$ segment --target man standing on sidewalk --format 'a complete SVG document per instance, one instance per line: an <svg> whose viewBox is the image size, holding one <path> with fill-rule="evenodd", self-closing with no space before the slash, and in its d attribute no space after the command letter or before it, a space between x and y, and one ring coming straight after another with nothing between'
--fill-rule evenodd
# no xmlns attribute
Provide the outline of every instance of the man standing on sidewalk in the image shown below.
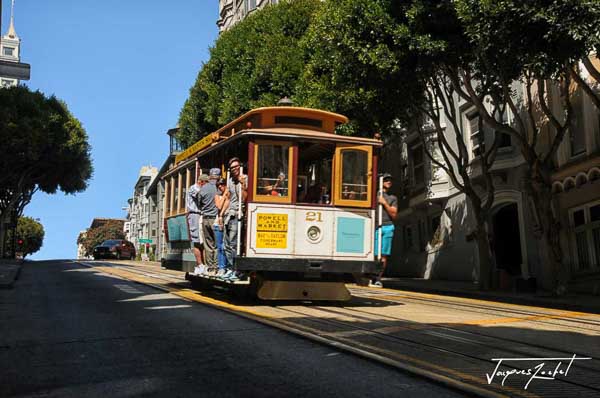
<svg viewBox="0 0 600 398"><path fill-rule="evenodd" d="M204 248L205 260L208 268L207 273L212 274L216 273L217 269L216 252L216 243L213 225L215 223L218 212L215 202L215 197L217 193L216 181L220 178L221 170L217 168L212 168L209 172L209 182L201 187L198 197L200 210L202 214L202 229L204 240Z"/></svg>
<svg viewBox="0 0 600 398"><path fill-rule="evenodd" d="M379 242L380 228L381 230L381 247L382 269L379 275L372 281L372 285L378 287L382 287L381 278L387 265L387 258L391 253L392 243L394 232L394 224L393 222L397 216L398 201L396 196L388 193L388 192L392 185L392 175L388 173L384 173L383 180L382 195L378 196L378 203L382 205L383 207L381 222L381 227L376 228L375 233L375 256L378 256L379 252ZM379 225L379 219L378 221L376 225Z"/></svg>

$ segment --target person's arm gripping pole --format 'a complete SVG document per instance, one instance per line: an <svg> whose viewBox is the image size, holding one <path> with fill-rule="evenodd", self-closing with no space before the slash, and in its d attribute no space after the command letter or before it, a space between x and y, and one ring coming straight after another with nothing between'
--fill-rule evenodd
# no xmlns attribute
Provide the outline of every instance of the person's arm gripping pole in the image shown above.
<svg viewBox="0 0 600 398"><path fill-rule="evenodd" d="M378 257L378 261L381 261L382 257L382 225L383 205L380 203L378 203ZM381 197L383 194L383 176L379 176L379 188L378 197Z"/></svg>
<svg viewBox="0 0 600 398"><path fill-rule="evenodd" d="M242 181L240 181L238 187L238 201L237 224L237 256L240 256L241 252L241 232L242 210L243 192ZM240 166L240 180L243 175L244 170L242 166Z"/></svg>

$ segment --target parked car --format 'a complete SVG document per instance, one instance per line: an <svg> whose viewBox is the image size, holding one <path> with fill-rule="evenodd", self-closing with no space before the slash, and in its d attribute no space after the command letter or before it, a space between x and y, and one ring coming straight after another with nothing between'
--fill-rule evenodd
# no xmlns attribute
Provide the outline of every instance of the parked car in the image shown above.
<svg viewBox="0 0 600 398"><path fill-rule="evenodd" d="M93 251L93 255L94 259L109 258L124 259L128 259L133 260L136 256L136 251L134 245L130 242L125 240L115 239L113 240L108 240L104 241L101 245L96 246Z"/></svg>

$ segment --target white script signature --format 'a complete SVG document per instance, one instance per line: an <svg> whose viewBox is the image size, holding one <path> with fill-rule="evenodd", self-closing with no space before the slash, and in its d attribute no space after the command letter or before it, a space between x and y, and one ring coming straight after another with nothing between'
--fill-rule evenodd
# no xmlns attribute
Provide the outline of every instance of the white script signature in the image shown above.
<svg viewBox="0 0 600 398"><path fill-rule="evenodd" d="M574 353L572 357L560 358L496 358L491 360L497 362L496 366L491 375L486 373L488 384L492 383L495 377L502 377L502 387L510 376L515 375L530 376L523 389L527 389L532 380L536 379L545 380L555 380L557 375L567 376L570 369L574 362L578 360L591 360L591 357L578 357ZM533 368L520 369L498 370L502 364L507 365L508 362L517 362L515 361L526 362L538 362ZM563 365L563 360L567 364ZM553 369L550 367L556 365ZM547 364L549 368L545 368Z"/></svg>

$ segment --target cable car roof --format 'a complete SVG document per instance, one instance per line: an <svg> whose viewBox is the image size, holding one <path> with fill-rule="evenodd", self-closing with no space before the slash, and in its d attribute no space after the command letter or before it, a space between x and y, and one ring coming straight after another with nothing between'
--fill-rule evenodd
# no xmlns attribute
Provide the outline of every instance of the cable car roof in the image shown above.
<svg viewBox="0 0 600 398"><path fill-rule="evenodd" d="M267 107L253 109L214 132L206 136L179 154L175 160L176 164L200 153L210 151L244 136L262 136L274 139L301 139L361 145L382 146L382 142L377 139L339 135L335 134L335 129L340 125L348 122L348 118L342 115L317 109L283 106Z"/></svg>

